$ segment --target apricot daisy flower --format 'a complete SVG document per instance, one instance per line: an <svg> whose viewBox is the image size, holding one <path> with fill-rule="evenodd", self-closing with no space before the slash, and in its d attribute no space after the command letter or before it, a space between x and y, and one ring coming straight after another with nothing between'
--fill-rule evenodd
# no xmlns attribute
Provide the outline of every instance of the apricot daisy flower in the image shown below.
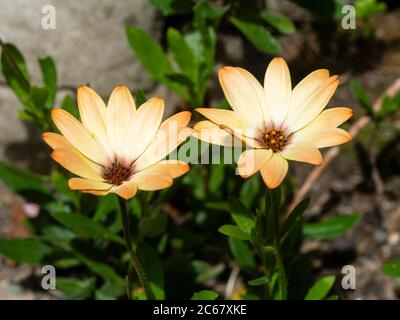
<svg viewBox="0 0 400 320"><path fill-rule="evenodd" d="M114 193L125 199L130 199L136 194L137 190L157 190L166 188L172 185L173 179L186 173L189 169L186 163L176 160L162 160L192 133L191 129L187 127L191 116L191 112L181 112L162 122L164 110L164 101L159 98L151 98L136 110L134 99L126 86L117 86L113 91L106 105L99 95L93 90L85 85L78 89L77 98L81 122L63 109L53 108L51 115L53 120L61 134L47 132L43 134L44 141L54 150L51 155L54 160L71 172L79 176L69 180L70 189L76 190L97 195L104 195Z"/></svg>
<svg viewBox="0 0 400 320"><path fill-rule="evenodd" d="M351 117L353 111L349 108L341 107L328 109L323 111L339 84L338 76L330 76L328 70L324 69L317 70L311 73L292 89L290 74L284 58L274 58L267 67L263 87L254 76L244 69L236 67L222 67L219 72L219 80L225 95L233 111L220 109L206 108L195 109L210 120L202 121L196 124L194 128L194 136L204 141L225 146L231 146L237 142L245 144L248 149L241 154L238 160L238 172L244 179L259 171L266 185L270 188L274 188L280 185L288 171L288 160L299 161L319 165L324 161L319 149L344 143L352 139L349 133L337 127Z"/></svg>

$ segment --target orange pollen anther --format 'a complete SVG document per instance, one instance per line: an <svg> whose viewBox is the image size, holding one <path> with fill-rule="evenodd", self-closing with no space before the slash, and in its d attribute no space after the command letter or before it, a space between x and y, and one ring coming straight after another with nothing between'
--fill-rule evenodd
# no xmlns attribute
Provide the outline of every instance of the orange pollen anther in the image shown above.
<svg viewBox="0 0 400 320"><path fill-rule="evenodd" d="M284 133L279 130L275 129L271 130L267 130L265 133L263 138L266 149L270 149L274 152L276 152L281 151L286 144L288 140Z"/></svg>
<svg viewBox="0 0 400 320"><path fill-rule="evenodd" d="M105 181L111 184L116 185L121 185L123 182L128 180L132 174L132 168L123 164L117 159L109 166L104 168L103 173L103 177Z"/></svg>

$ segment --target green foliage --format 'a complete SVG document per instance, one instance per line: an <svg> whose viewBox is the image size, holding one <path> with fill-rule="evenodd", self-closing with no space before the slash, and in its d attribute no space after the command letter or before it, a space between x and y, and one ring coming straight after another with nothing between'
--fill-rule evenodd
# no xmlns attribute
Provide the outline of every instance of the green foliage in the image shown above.
<svg viewBox="0 0 400 320"><path fill-rule="evenodd" d="M306 223L304 226L303 231L305 235L314 238L323 239L327 239L343 235L354 227L361 220L362 214L350 214L352 215L347 215L328 218L320 222L314 223Z"/></svg>
<svg viewBox="0 0 400 320"><path fill-rule="evenodd" d="M332 287L335 281L335 277L333 276L328 276L321 279L314 284L309 290L305 298L305 300L324 300L328 294Z"/></svg>
<svg viewBox="0 0 400 320"><path fill-rule="evenodd" d="M53 212L52 217L68 228L81 235L86 237L90 237L94 239L104 239L118 243L123 245L124 243L123 239L117 235L113 233L107 228L101 224L87 217L80 214L69 213L61 212Z"/></svg>
<svg viewBox="0 0 400 320"><path fill-rule="evenodd" d="M400 93L395 94L394 96L384 96L382 100L380 108L374 109L372 104L368 98L366 93L360 83L356 80L352 80L350 86L353 95L361 106L376 124L380 123L395 113L400 110Z"/></svg>
<svg viewBox="0 0 400 320"><path fill-rule="evenodd" d="M158 192L140 192L127 204L132 243L151 289L157 299L174 298L200 300L215 300L219 294L208 289L212 284L226 281L230 271L239 271L246 288L246 299L271 299L304 298L304 291L298 294L296 277L303 276L305 258L299 254L303 236L325 239L343 235L356 225L361 215L342 216L304 224L304 213L309 203L309 198L300 202L286 219L286 198L292 196L290 187L269 191L258 174L246 180L234 176L234 165L214 164L209 166L192 165L189 173L176 181L171 188ZM129 296L139 299L145 298L140 281L131 265L122 234L122 224L117 198L113 195L97 197L70 190L67 186L70 175L63 170L55 170L47 177L0 163L0 179L13 191L27 201L39 204L40 212L37 218L24 221L35 236L25 239L0 239L0 254L19 262L40 266L46 263L53 264L62 275L57 277L57 287L70 299L120 299ZM255 48L264 53L278 54L282 49L274 34L290 34L296 31L295 25L286 17L258 3L249 4L243 1L221 1L149 0L165 16L181 15L177 21L167 25L165 33L158 41L144 31L134 26L125 27L126 37L138 60L153 80L162 83L175 92L186 102L185 108L202 107L211 100L207 95L207 86L216 69L216 51L219 33L227 27L242 34ZM58 80L55 62L49 57L38 60L43 82L33 84L22 53L13 44L2 44L1 63L4 79L22 103L21 119L30 121L42 131L53 129L50 115L57 93ZM360 104L377 123L396 113L399 106L399 95L384 98L381 109L375 112L360 83L352 83L352 90ZM304 0L298 2L312 12L320 10L321 18L335 19L338 0L324 1L324 4ZM305 299L337 299L337 296L327 296L335 280L332 276L319 281L310 290ZM76 102L72 95L65 95L60 107L79 118ZM382 270L389 276L398 276L397 260L386 263ZM145 93L140 89L135 91L135 102L138 107L147 100ZM205 153L209 151L206 143L191 139L191 143L198 144ZM226 99L217 104L223 108L229 107Z"/></svg>
<svg viewBox="0 0 400 320"><path fill-rule="evenodd" d="M260 13L260 17L264 20L270 25L276 29L280 32L284 34L290 34L296 31L296 28L292 21L285 16L281 14L275 12L269 11L263 11Z"/></svg>
<svg viewBox="0 0 400 320"><path fill-rule="evenodd" d="M264 285L268 283L268 278L264 277L258 277L260 278L253 279L248 281L248 284L251 286L260 286Z"/></svg>
<svg viewBox="0 0 400 320"><path fill-rule="evenodd" d="M77 300L86 299L90 298L92 294L95 289L95 278L78 279L59 277L57 277L56 284L57 288L63 292L68 299L73 300Z"/></svg>
<svg viewBox="0 0 400 320"><path fill-rule="evenodd" d="M195 292L191 299L192 300L215 300L218 296L219 295L215 292L211 290L201 290L203 291Z"/></svg>
<svg viewBox="0 0 400 320"><path fill-rule="evenodd" d="M277 54L281 52L282 48L276 40L266 28L258 24L246 21L236 18L230 18L232 23L257 49L264 53Z"/></svg>
<svg viewBox="0 0 400 320"><path fill-rule="evenodd" d="M12 238L10 239L0 239L0 253L16 261L21 262L32 264L38 263L42 261L46 255L51 253L52 249L37 238L28 238L24 239L20 238Z"/></svg>
<svg viewBox="0 0 400 320"><path fill-rule="evenodd" d="M191 1L185 0L150 0L150 3L157 7L165 16L189 13L191 11L193 4Z"/></svg>
<svg viewBox="0 0 400 320"><path fill-rule="evenodd" d="M400 258L392 260L386 262L383 266L382 270L385 275L391 277L400 277Z"/></svg>
<svg viewBox="0 0 400 320"><path fill-rule="evenodd" d="M217 230L221 233L228 236L236 239L245 240L250 240L250 235L238 227L233 225L232 225L227 224L222 226Z"/></svg>
<svg viewBox="0 0 400 320"><path fill-rule="evenodd" d="M383 2L379 2L376 0L355 0L354 5L355 5L355 9L357 13L357 17L365 19L369 19L373 16L375 15L386 11L386 4Z"/></svg>
<svg viewBox="0 0 400 320"><path fill-rule="evenodd" d="M156 299L160 300L165 299L164 284L164 277L161 263L159 259L156 251L149 245L143 242L140 242L137 248L137 253L139 260L140 260L146 275L146 277L150 283L151 289Z"/></svg>

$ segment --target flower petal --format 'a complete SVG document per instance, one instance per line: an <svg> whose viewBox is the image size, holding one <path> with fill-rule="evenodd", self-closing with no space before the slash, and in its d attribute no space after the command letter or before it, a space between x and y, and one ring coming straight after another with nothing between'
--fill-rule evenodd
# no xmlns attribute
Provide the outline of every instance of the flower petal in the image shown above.
<svg viewBox="0 0 400 320"><path fill-rule="evenodd" d="M297 99L302 101L302 105L293 106L292 104L290 111L286 120L285 124L290 132L294 132L304 127L317 117L319 113L323 110L329 101L336 89L339 83L338 76L333 76L328 78L324 81L310 94L304 94L304 96L297 97L292 94L292 100Z"/></svg>
<svg viewBox="0 0 400 320"><path fill-rule="evenodd" d="M311 133L318 130L331 128L335 128L350 118L353 114L352 109L343 107L339 107L337 108L333 108L325 110L318 115L312 122L302 129L296 132L295 135L297 139L300 139L307 136Z"/></svg>
<svg viewBox="0 0 400 320"><path fill-rule="evenodd" d="M138 158L146 149L154 137L161 124L164 111L164 100L160 98L155 97L150 99L142 105L140 106L131 122L126 134L125 145L125 152L127 159L134 160Z"/></svg>
<svg viewBox="0 0 400 320"><path fill-rule="evenodd" d="M216 124L210 121L204 120L206 121L201 121L195 124L193 134L194 137L205 142L217 145L229 147L235 146L237 147L242 146L243 143L242 140L235 137L233 135L222 129Z"/></svg>
<svg viewBox="0 0 400 320"><path fill-rule="evenodd" d="M99 164L103 164L107 163L107 157L98 143L94 140L92 136L84 126L76 119L72 115L65 111L61 109L52 109L51 114L52 118L55 124L60 131L71 144L79 151L88 158Z"/></svg>
<svg viewBox="0 0 400 320"><path fill-rule="evenodd" d="M166 170L162 170L156 165L147 168L135 174L131 177L130 181L136 184L140 190L144 190L151 191L164 189L170 187L173 183L172 177Z"/></svg>
<svg viewBox="0 0 400 320"><path fill-rule="evenodd" d="M293 138L293 142L301 141L302 142L310 143L314 145L318 148L321 148L333 146L345 143L351 140L352 138L350 134L344 130L339 128L329 128L327 129L323 129L314 131L310 133L306 136L304 136L298 139L295 134Z"/></svg>
<svg viewBox="0 0 400 320"><path fill-rule="evenodd" d="M104 180L101 175L102 171L102 167L86 158L81 154L75 150L70 148L60 148L54 150L51 154L51 156L55 161L68 170L73 173L84 178L98 181L102 181Z"/></svg>
<svg viewBox="0 0 400 320"><path fill-rule="evenodd" d="M298 143L292 143L285 147L283 151L281 152L282 156L288 160L292 160L297 161L304 162L316 165L322 164L323 160L322 156L319 150L313 144L304 142L300 142Z"/></svg>
<svg viewBox="0 0 400 320"><path fill-rule="evenodd" d="M267 68L264 80L264 87L266 99L266 103L268 110L271 115L274 128L280 129L288 113L290 107L292 90L290 73L287 64L283 58L277 57L270 62Z"/></svg>
<svg viewBox="0 0 400 320"><path fill-rule="evenodd" d="M190 120L191 112L181 112L165 120L161 125L155 136L146 150L135 162L135 167L137 170L141 170L158 162L164 158L188 138L192 133L192 129L187 127L186 126Z"/></svg>
<svg viewBox="0 0 400 320"><path fill-rule="evenodd" d="M293 90L292 94L291 107L291 111L295 111L303 107L306 103L309 97L320 88L329 77L329 71L326 69L319 69L312 72L303 79L297 84Z"/></svg>
<svg viewBox="0 0 400 320"><path fill-rule="evenodd" d="M251 149L243 152L240 156L238 160L238 171L241 177L245 178L249 177L258 171L259 171L262 166L266 164L267 161L271 158L272 154L272 150L260 149Z"/></svg>
<svg viewBox="0 0 400 320"><path fill-rule="evenodd" d="M248 128L255 128L263 130L270 118L267 114L266 105L263 87L253 75L247 71L241 68L228 67L224 67L219 70L219 81L226 97L233 110L238 113L241 118L242 116Z"/></svg>
<svg viewBox="0 0 400 320"><path fill-rule="evenodd" d="M77 91L77 99L79 111L81 119L83 125L91 134L94 140L96 140L103 149L105 153L111 156L112 154L112 150L108 139L106 125L106 107L104 102L102 99L94 90L87 86L80 86Z"/></svg>
<svg viewBox="0 0 400 320"><path fill-rule="evenodd" d="M163 170L169 173L169 175L173 178L179 177L181 176L189 171L189 165L182 161L176 160L164 160L159 162L159 163L154 166L156 166L161 170Z"/></svg>
<svg viewBox="0 0 400 320"><path fill-rule="evenodd" d="M267 162L260 170L262 177L265 183L268 187L272 189L278 187L286 176L288 169L288 163L286 159L284 159L280 153L274 153L271 157Z"/></svg>
<svg viewBox="0 0 400 320"><path fill-rule="evenodd" d="M239 115L239 114L233 111L229 110L220 109L212 108L197 108L196 111L200 113L219 126L223 129L225 127L230 129L230 131L234 131L241 132L241 136L251 137L254 138L257 134L261 131L250 127L246 127L246 125L243 120Z"/></svg>
<svg viewBox="0 0 400 320"><path fill-rule="evenodd" d="M54 150L59 148L68 149L74 149L76 150L68 140L63 136L59 134L51 132L44 132L42 136L43 140Z"/></svg>
<svg viewBox="0 0 400 320"><path fill-rule="evenodd" d="M109 190L112 186L113 185L103 182L90 180L88 179L76 178L72 178L68 180L68 185L71 190L101 190L99 191Z"/></svg>
<svg viewBox="0 0 400 320"><path fill-rule="evenodd" d="M132 198L136 195L138 189L137 184L131 181L128 181L118 186L114 186L110 191L111 193L115 193L116 194L122 198L126 200L128 200Z"/></svg>
<svg viewBox="0 0 400 320"><path fill-rule="evenodd" d="M107 109L107 133L113 149L117 154L123 155L125 143L126 143L126 135L129 125L133 118L136 111L135 103L131 93L127 87L123 85L115 87L109 99Z"/></svg>

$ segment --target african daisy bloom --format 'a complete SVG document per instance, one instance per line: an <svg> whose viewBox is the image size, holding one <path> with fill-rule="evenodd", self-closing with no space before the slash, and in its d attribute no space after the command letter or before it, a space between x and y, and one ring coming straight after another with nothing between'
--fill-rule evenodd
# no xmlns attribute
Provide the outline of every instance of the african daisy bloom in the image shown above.
<svg viewBox="0 0 400 320"><path fill-rule="evenodd" d="M71 172L79 176L69 180L70 189L76 190L97 195L104 195L114 193L125 199L130 199L136 194L137 190L157 190L166 188L172 185L173 179L186 173L189 169L186 163L176 160L162 160L191 134L192 130L187 127L191 116L191 112L181 112L162 122L164 110L164 101L159 98L151 98L137 109L133 97L126 86L117 86L113 91L106 105L99 95L93 90L85 85L78 89L77 98L81 122L62 109L54 108L51 114L53 120L61 134L49 132L44 133L43 137L46 143L54 150L51 155L54 160Z"/></svg>
<svg viewBox="0 0 400 320"><path fill-rule="evenodd" d="M319 148L328 147L341 144L351 140L351 136L345 131L337 127L351 117L353 111L349 108L341 107L328 109L323 111L339 84L338 76L330 76L328 70L324 69L317 70L311 73L292 89L290 74L284 58L274 58L267 67L263 87L254 76L244 69L236 67L222 67L219 72L219 80L225 95L233 111L220 109L206 108L195 109L209 119L196 124L194 128L194 136L204 141L225 146L230 146L237 141L241 144L245 144L248 149L241 154L238 160L238 172L244 179L259 171L266 185L270 188L274 188L280 185L288 171L288 160L304 162L316 165L320 165L323 161Z"/></svg>

